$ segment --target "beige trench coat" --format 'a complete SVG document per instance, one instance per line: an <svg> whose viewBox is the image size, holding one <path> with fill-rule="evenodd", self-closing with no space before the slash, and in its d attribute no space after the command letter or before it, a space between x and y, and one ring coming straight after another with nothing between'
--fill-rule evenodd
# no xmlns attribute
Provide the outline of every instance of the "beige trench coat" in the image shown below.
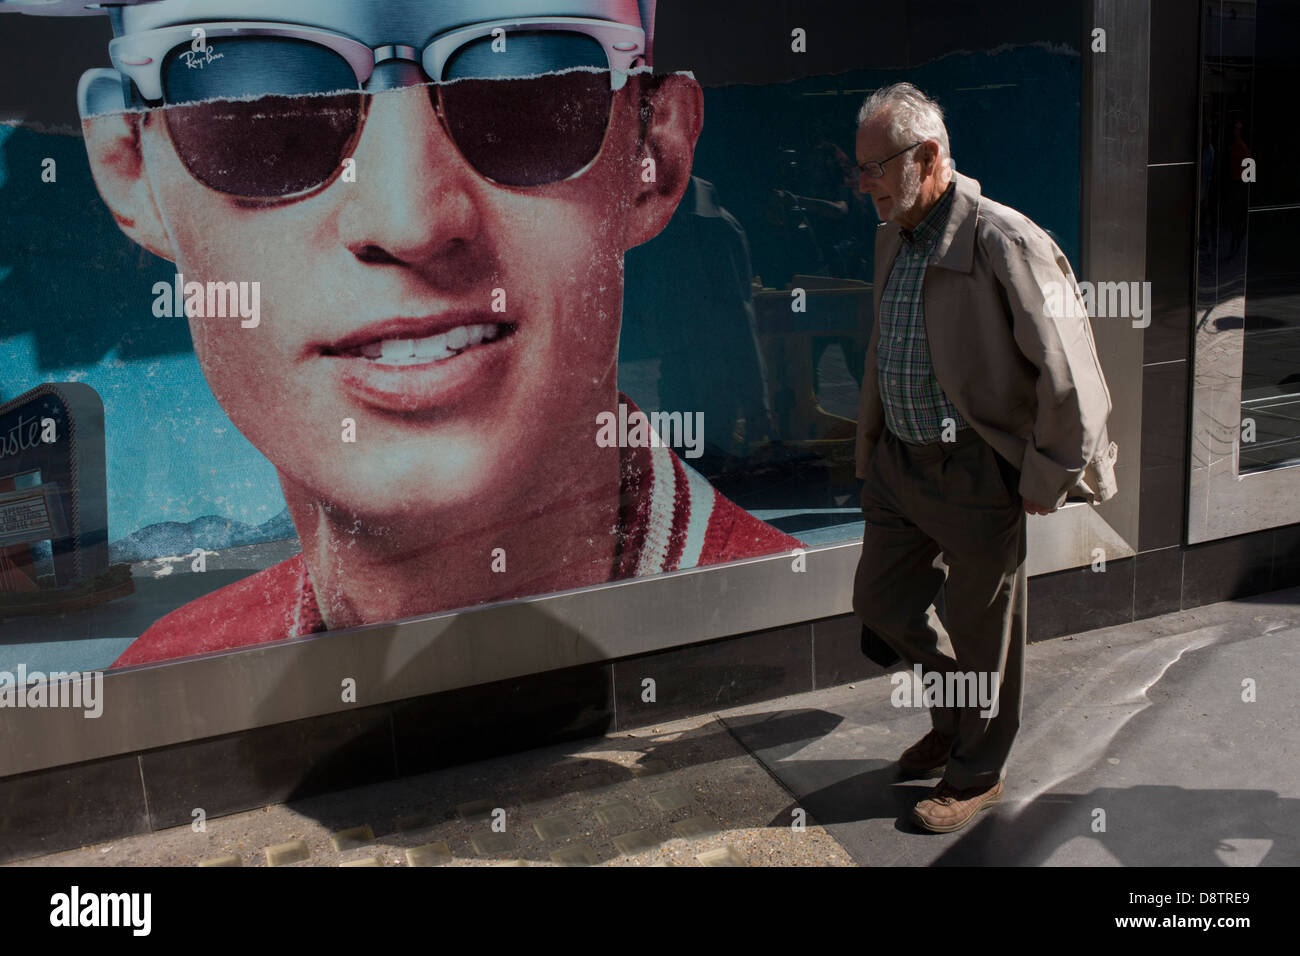
<svg viewBox="0 0 1300 956"><path fill-rule="evenodd" d="M1106 424L1112 405L1088 320L1069 261L1045 232L1022 214L981 196L978 181L955 172L956 190L950 216L926 273L923 289L926 332L935 376L950 401L986 442L1021 471L1020 494L1034 504L1057 509L1072 494L1098 504L1117 493L1113 471L1118 448L1108 437ZM885 424L878 384L877 361L880 322L871 333L860 400L856 450L856 475L862 479ZM902 241L898 224L884 223L878 229L875 249L874 304L877 317L885 284ZM1075 298L1076 309L1060 307L1069 297Z"/></svg>

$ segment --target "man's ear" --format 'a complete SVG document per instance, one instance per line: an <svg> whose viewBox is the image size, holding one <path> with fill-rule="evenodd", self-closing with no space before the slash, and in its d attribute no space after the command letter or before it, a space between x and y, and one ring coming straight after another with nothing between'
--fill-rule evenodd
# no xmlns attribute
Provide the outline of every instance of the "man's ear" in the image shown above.
<svg viewBox="0 0 1300 956"><path fill-rule="evenodd" d="M153 199L144 171L139 132L145 116L140 113L107 113L83 120L82 127L91 169L98 191L120 227L128 237L156 255L171 260L173 255L170 239Z"/></svg>
<svg viewBox="0 0 1300 956"><path fill-rule="evenodd" d="M691 175L694 149L703 124L703 97L701 88L694 78L684 74L672 74L661 77L642 76L637 79L644 85L643 113L646 117L642 148L637 157L637 190L629 224L627 239L629 247L643 243L657 235L667 224L685 191Z"/></svg>
<svg viewBox="0 0 1300 956"><path fill-rule="evenodd" d="M939 156L939 145L937 140L927 140L920 146L923 178L932 174L938 175L942 173Z"/></svg>

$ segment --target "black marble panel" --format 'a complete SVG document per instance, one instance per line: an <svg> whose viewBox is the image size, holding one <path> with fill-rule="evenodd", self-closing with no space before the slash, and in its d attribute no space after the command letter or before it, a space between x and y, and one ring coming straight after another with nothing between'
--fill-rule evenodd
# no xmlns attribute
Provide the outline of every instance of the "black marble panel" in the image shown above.
<svg viewBox="0 0 1300 956"><path fill-rule="evenodd" d="M1186 361L1143 367L1142 447L1141 468L1170 467L1180 468L1185 466L1188 427L1187 380L1190 368Z"/></svg>
<svg viewBox="0 0 1300 956"><path fill-rule="evenodd" d="M1186 609L1266 592L1271 589L1271 572L1274 533L1272 529L1188 546L1184 553L1182 607Z"/></svg>
<svg viewBox="0 0 1300 956"><path fill-rule="evenodd" d="M1183 554L1180 547L1175 546L1158 550L1138 553L1135 560L1135 581L1134 620L1180 611L1181 580Z"/></svg>
<svg viewBox="0 0 1300 956"><path fill-rule="evenodd" d="M1257 160L1259 175L1249 194L1252 207L1300 203L1300 180L1287 172L1300 148L1300 130L1295 121L1295 98L1300 82L1300 6L1293 0L1258 0L1251 11L1255 17L1254 55L1252 64L1253 126L1245 135L1251 154Z"/></svg>
<svg viewBox="0 0 1300 956"><path fill-rule="evenodd" d="M1190 359L1191 331L1194 325L1193 298L1193 273L1195 262L1197 195L1195 165L1152 167L1148 171L1146 278L1150 283L1151 301L1148 305L1150 324L1143 332L1143 364Z"/></svg>
<svg viewBox="0 0 1300 956"><path fill-rule="evenodd" d="M1182 542L1186 513L1186 438L1188 426L1187 377L1190 367L1186 361L1143 367L1142 396L1143 394L1138 550L1143 551L1178 545Z"/></svg>
<svg viewBox="0 0 1300 956"><path fill-rule="evenodd" d="M816 621L811 624L812 630L815 687L820 689L869 678L885 673L882 668L868 659L861 651L861 621L853 614Z"/></svg>
<svg viewBox="0 0 1300 956"><path fill-rule="evenodd" d="M1074 634L1132 621L1135 560L1131 558L1107 561L1104 571L1093 571L1090 566L1032 577L1029 582L1028 612L1029 616L1028 638L1030 643L1069 634Z"/></svg>
<svg viewBox="0 0 1300 956"><path fill-rule="evenodd" d="M1198 99L1200 20L1200 4L1191 0L1151 0L1150 8L1149 137L1148 155L1150 164L1193 161L1197 158L1199 108Z"/></svg>
<svg viewBox="0 0 1300 956"><path fill-rule="evenodd" d="M381 705L299 720L148 751L140 756L154 830L191 823L193 809L202 808L208 818L395 777L389 705Z"/></svg>
<svg viewBox="0 0 1300 956"><path fill-rule="evenodd" d="M614 665L618 731L812 690L812 638L810 624L801 625L758 632L617 661ZM655 702L642 700L644 679L654 679Z"/></svg>
<svg viewBox="0 0 1300 956"><path fill-rule="evenodd" d="M600 736L613 731L612 664L592 664L515 678L402 701L393 705L393 724L398 772L403 776L571 740Z"/></svg>
<svg viewBox="0 0 1300 956"><path fill-rule="evenodd" d="M1270 591L1300 586L1300 524L1294 524L1273 530L1274 543Z"/></svg>
<svg viewBox="0 0 1300 956"><path fill-rule="evenodd" d="M133 754L0 778L0 863L51 853L150 831L149 815L137 757Z"/></svg>

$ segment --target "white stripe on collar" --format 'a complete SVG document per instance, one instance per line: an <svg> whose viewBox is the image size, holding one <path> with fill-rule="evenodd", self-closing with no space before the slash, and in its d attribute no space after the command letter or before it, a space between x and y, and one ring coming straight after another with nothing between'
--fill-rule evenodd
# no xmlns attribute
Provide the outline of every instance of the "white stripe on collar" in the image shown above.
<svg viewBox="0 0 1300 956"><path fill-rule="evenodd" d="M688 514L684 546L677 568L691 568L697 566L700 560L706 533L716 502L716 491L708 481L682 460L681 467L686 476L689 495Z"/></svg>

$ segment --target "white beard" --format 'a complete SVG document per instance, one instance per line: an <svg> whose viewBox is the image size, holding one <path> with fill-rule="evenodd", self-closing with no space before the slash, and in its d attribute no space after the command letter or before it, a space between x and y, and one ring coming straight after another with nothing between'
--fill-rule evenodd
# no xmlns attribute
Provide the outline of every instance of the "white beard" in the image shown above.
<svg viewBox="0 0 1300 956"><path fill-rule="evenodd" d="M902 173L900 184L900 192L895 198L895 213L892 220L901 223L902 218L910 215L917 207L919 202L921 189L921 178L919 165L910 161L905 163Z"/></svg>

